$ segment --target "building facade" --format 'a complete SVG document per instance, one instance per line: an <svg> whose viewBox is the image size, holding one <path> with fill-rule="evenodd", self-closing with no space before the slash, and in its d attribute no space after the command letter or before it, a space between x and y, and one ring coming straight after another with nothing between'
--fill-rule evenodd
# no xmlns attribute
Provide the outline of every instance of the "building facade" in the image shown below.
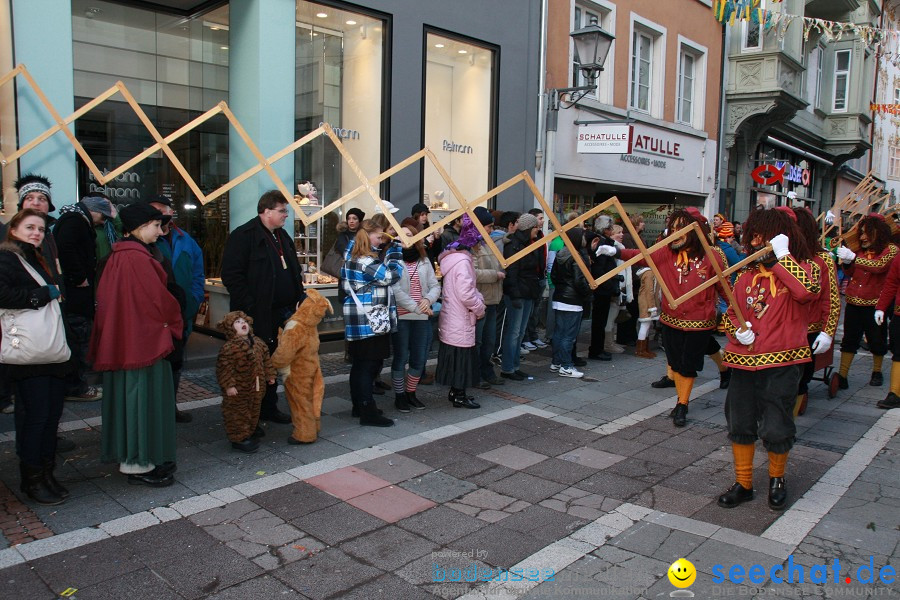
<svg viewBox="0 0 900 600"><path fill-rule="evenodd" d="M818 215L855 186L869 169L872 135L870 103L873 98L877 57L860 37L849 33L829 40L814 28L806 36L801 18L788 24L767 29L754 22L742 22L728 28L725 92L727 105L723 125L723 178L719 209L733 220L743 221L755 206L787 205L790 191L797 195L793 203L805 205ZM786 14L879 27L882 12L880 0L785 0L778 3L762 0L760 8Z"/></svg>
<svg viewBox="0 0 900 600"><path fill-rule="evenodd" d="M417 0L372 0L365 2L286 0L169 0L162 2L87 0L0 0L9 21L0 20L0 59L4 71L24 63L59 114L66 118L121 80L162 136L169 136L224 101L263 157L271 156L326 122L332 126L366 178L373 178L427 145L468 201L526 169L533 174L538 96L538 62L541 21L540 0L421 2ZM218 256L226 233L255 215L259 193L275 186L264 170L203 207L165 152L155 152L105 185L99 183L62 135L56 135L2 171L5 191L17 174L37 170L53 179L57 208L98 189L122 204L163 192L175 199L179 224L206 242L208 253ZM259 162L233 123L220 114L205 120L170 144L173 152L203 194L210 194ZM76 118L70 128L101 172L111 171L154 144L154 138L121 95L115 95ZM270 165L290 189L302 181L313 181L326 205L360 185L359 179L326 137L321 137ZM35 138L55 123L31 89L20 83L0 87L0 139L5 154ZM455 209L460 203L432 163L422 160L380 183L379 194L399 207L404 217L415 202L438 200ZM496 198L498 208L522 210L533 205L526 186L516 186ZM351 202L371 214L375 202L364 193ZM331 214L322 229L331 233L340 214Z"/></svg>
<svg viewBox="0 0 900 600"><path fill-rule="evenodd" d="M585 210L616 195L629 213L644 213L648 226L645 237L654 237L662 228L662 219L675 206L693 205L709 212L715 207L716 162L721 101L722 28L711 16L711 3L703 0L549 0L547 52L547 89L585 85L576 63L569 33L594 22L616 36L595 89L567 108L564 101L559 109L553 163L538 170L542 177L555 173L552 187L556 211ZM584 126L609 121L628 122L635 128L631 154L579 154L575 140Z"/></svg>
<svg viewBox="0 0 900 600"><path fill-rule="evenodd" d="M891 192L891 204L896 204L900 189L900 106L895 106L891 109L878 110L873 113L873 124L874 130L872 156L872 168L874 175L884 182L885 190ZM900 43L892 39L884 50L883 57L876 63L876 96L874 102L879 105L900 105ZM885 4L881 27L897 31L900 26L900 17L897 13L899 2Z"/></svg>

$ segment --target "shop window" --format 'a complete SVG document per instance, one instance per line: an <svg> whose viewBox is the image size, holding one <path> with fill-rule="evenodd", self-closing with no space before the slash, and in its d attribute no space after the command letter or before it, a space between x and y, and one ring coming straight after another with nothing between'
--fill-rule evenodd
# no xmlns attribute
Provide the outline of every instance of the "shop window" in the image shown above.
<svg viewBox="0 0 900 600"><path fill-rule="evenodd" d="M332 6L299 0L296 5L295 108L295 139L302 137L326 122L332 127L363 173L370 177L382 172L384 152L382 145L383 82L385 43L387 23L376 15L339 9ZM330 141L322 137L300 148L294 155L294 170L296 182L309 181L317 188L319 202L324 205L336 200L359 185L359 181ZM298 240L309 262L317 262L316 254L332 247L339 214L333 211L324 217L319 243ZM341 213L356 205L368 214L374 214L374 200L364 193L342 209ZM312 237L312 230L296 231L306 238Z"/></svg>
<svg viewBox="0 0 900 600"><path fill-rule="evenodd" d="M851 50L841 50L835 52L835 70L833 91L834 91L832 112L847 112L848 92L851 62Z"/></svg>
<svg viewBox="0 0 900 600"><path fill-rule="evenodd" d="M582 1L575 4L572 31L594 24L598 25L607 31L615 31L615 5L606 3ZM597 88L595 92L597 100L608 104L612 104L614 79L611 74L613 71L615 43L614 40L606 60L607 68L602 71L596 81ZM580 69L580 65L574 61L574 44L569 50L572 58L572 86L582 86L590 84Z"/></svg>
<svg viewBox="0 0 900 600"><path fill-rule="evenodd" d="M121 79L162 136L168 135L222 101L228 101L229 13L227 4L188 20L165 13L97 0L72 0L72 18L75 108L79 109ZM204 251L207 275L216 275L228 226L228 195L202 206L164 152L156 152L106 184L100 184L79 157L77 175L78 197L92 191L103 191L117 204L127 204L159 194L167 194L174 202L176 224L194 236ZM117 95L75 120L75 135L101 172L112 171L156 143L130 106ZM224 116L213 117L169 145L203 193L211 193L229 180L228 123Z"/></svg>
<svg viewBox="0 0 900 600"><path fill-rule="evenodd" d="M888 177L892 179L900 180L900 146L896 145L891 145L889 148L889 168Z"/></svg>
<svg viewBox="0 0 900 600"><path fill-rule="evenodd" d="M661 119L663 110L663 96L665 69L665 28L632 14L632 20L629 105L632 109L648 113L653 116Z"/></svg>
<svg viewBox="0 0 900 600"><path fill-rule="evenodd" d="M495 108L495 67L496 53L494 49L462 39L426 32L426 47L424 126L424 145L432 150L466 199L470 201L485 193L490 188L493 177L493 145L494 141L492 112ZM459 199L454 198L435 167L426 160L424 167L422 201L434 207L458 208Z"/></svg>
<svg viewBox="0 0 900 600"><path fill-rule="evenodd" d="M698 129L703 129L706 72L706 48L679 36L680 44L679 64L676 105L676 121Z"/></svg>

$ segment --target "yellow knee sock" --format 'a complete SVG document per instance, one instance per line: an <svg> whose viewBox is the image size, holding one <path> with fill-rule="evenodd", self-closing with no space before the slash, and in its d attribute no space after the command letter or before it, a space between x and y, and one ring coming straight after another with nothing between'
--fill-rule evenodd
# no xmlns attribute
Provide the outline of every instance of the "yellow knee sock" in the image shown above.
<svg viewBox="0 0 900 600"><path fill-rule="evenodd" d="M667 370L666 375L669 379L674 381L675 379L674 373L671 367L667 363Z"/></svg>
<svg viewBox="0 0 900 600"><path fill-rule="evenodd" d="M898 364L892 361L890 377L890 391L899 396L900 396L900 367L896 366Z"/></svg>
<svg viewBox="0 0 900 600"><path fill-rule="evenodd" d="M772 452L768 452L769 464L769 477L784 477L786 464L788 457L788 452L777 454Z"/></svg>
<svg viewBox="0 0 900 600"><path fill-rule="evenodd" d="M884 356L873 356L873 373L876 372L880 373L882 370Z"/></svg>
<svg viewBox="0 0 900 600"><path fill-rule="evenodd" d="M849 372L850 367L854 358L854 353L846 352L841 352L841 357L840 362L839 373L842 377L846 378Z"/></svg>
<svg viewBox="0 0 900 600"><path fill-rule="evenodd" d="M746 489L752 489L752 482L753 460L755 448L755 444L739 444L732 442L732 447L734 459L735 478L737 483Z"/></svg>
<svg viewBox="0 0 900 600"><path fill-rule="evenodd" d="M678 397L678 404L688 405L694 381L694 378L686 377L678 373L673 373Z"/></svg>
<svg viewBox="0 0 900 600"><path fill-rule="evenodd" d="M714 354L709 355L710 359L716 364L720 373L725 371L727 368L723 363L723 359L721 351L719 351Z"/></svg>

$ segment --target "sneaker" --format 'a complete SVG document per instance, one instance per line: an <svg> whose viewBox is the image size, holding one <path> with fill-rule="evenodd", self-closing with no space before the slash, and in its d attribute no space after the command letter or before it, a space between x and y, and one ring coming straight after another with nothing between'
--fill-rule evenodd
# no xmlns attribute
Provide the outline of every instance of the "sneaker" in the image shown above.
<svg viewBox="0 0 900 600"><path fill-rule="evenodd" d="M574 366L569 368L563 367L559 368L558 373L560 377L581 378L583 377L584 373L577 370Z"/></svg>
<svg viewBox="0 0 900 600"><path fill-rule="evenodd" d="M102 389L94 386L89 386L82 394L65 395L65 400L87 402L94 401L102 399Z"/></svg>
<svg viewBox="0 0 900 600"><path fill-rule="evenodd" d="M535 350L539 347L532 342L526 341L521 344L522 349L529 351L533 351Z"/></svg>
<svg viewBox="0 0 900 600"><path fill-rule="evenodd" d="M551 364L550 367L551 372L558 372L560 369L560 365L556 364Z"/></svg>
<svg viewBox="0 0 900 600"><path fill-rule="evenodd" d="M538 339L534 339L536 340L532 340L531 344L532 344L538 348L542 349L548 347L548 344L543 341L544 340Z"/></svg>
<svg viewBox="0 0 900 600"><path fill-rule="evenodd" d="M520 356L524 356L530 353L530 351L526 348L524 344L523 343L520 347Z"/></svg>

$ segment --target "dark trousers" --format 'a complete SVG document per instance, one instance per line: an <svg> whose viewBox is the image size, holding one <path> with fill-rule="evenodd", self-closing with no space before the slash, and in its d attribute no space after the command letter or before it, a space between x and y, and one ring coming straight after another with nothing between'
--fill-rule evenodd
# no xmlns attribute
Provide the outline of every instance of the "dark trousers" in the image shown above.
<svg viewBox="0 0 900 600"><path fill-rule="evenodd" d="M754 370L733 369L725 404L725 411L730 441L740 444L753 444L757 438L761 438L766 449L774 453L786 453L793 447L796 430L792 415L803 364Z"/></svg>
<svg viewBox="0 0 900 600"><path fill-rule="evenodd" d="M669 367L676 373L689 378L696 378L698 373L703 367L704 356L717 352L719 348L717 342L713 339L711 330L699 331L686 331L673 328L663 323L662 328L663 343Z"/></svg>
<svg viewBox="0 0 900 600"><path fill-rule="evenodd" d="M808 393L808 386L813 377L815 369L815 356L812 356L812 360L809 362L802 365L802 371L798 389L798 395L800 395ZM819 333L808 333L808 343L812 352L812 345Z"/></svg>
<svg viewBox="0 0 900 600"><path fill-rule="evenodd" d="M605 340L605 329L609 314L611 300L611 296L594 294L591 320L591 336L589 350L589 355L593 356L602 354L604 352Z"/></svg>
<svg viewBox="0 0 900 600"><path fill-rule="evenodd" d="M877 326L874 319L875 306L865 307L847 304L845 309L844 326L844 333L841 344L841 352L857 353L863 334L865 334L871 353L875 356L884 356L886 352L886 336L887 330L886 325Z"/></svg>
<svg viewBox="0 0 900 600"><path fill-rule="evenodd" d="M0 364L0 403L8 401L11 399L13 392L13 387L8 377L6 369L7 369L6 365Z"/></svg>
<svg viewBox="0 0 900 600"><path fill-rule="evenodd" d="M561 367L572 368L574 363L574 347L581 321L582 311L573 311L555 310L555 325L554 334L552 339L553 363Z"/></svg>
<svg viewBox="0 0 900 600"><path fill-rule="evenodd" d="M43 460L53 460L56 451L57 431L63 408L66 384L65 379L51 376L41 376L16 381L15 423L17 452L22 462L31 465L40 465Z"/></svg>
<svg viewBox="0 0 900 600"><path fill-rule="evenodd" d="M92 328L93 320L84 316L70 313L66 315L67 335L67 341L77 368L66 378L66 395L79 395L85 393L89 387L86 380L86 375L89 370L87 359Z"/></svg>
<svg viewBox="0 0 900 600"><path fill-rule="evenodd" d="M476 349L478 356L479 375L481 380L490 380L496 377L491 360L491 356L496 344L496 337L497 328L496 324L498 311L498 305L486 306L484 317L476 322Z"/></svg>
<svg viewBox="0 0 900 600"><path fill-rule="evenodd" d="M890 318L889 330L890 332L890 348L892 355L892 362L900 362L900 316L891 314L885 316Z"/></svg>
<svg viewBox="0 0 900 600"><path fill-rule="evenodd" d="M382 368L383 362L382 358L375 359L353 356L349 377L351 400L354 407L361 408L367 405L374 406L373 389L373 381L379 374Z"/></svg>
<svg viewBox="0 0 900 600"><path fill-rule="evenodd" d="M292 316L294 309L289 307L272 308L272 316L274 332L264 337L262 333L257 335L265 339L270 355L274 353L278 345L277 334L278 329L283 327L288 318ZM267 415L271 416L274 412L279 410L277 404L278 399L277 394L278 381L277 378L274 384L266 384L266 390L261 403L260 414L261 418L265 418Z"/></svg>

